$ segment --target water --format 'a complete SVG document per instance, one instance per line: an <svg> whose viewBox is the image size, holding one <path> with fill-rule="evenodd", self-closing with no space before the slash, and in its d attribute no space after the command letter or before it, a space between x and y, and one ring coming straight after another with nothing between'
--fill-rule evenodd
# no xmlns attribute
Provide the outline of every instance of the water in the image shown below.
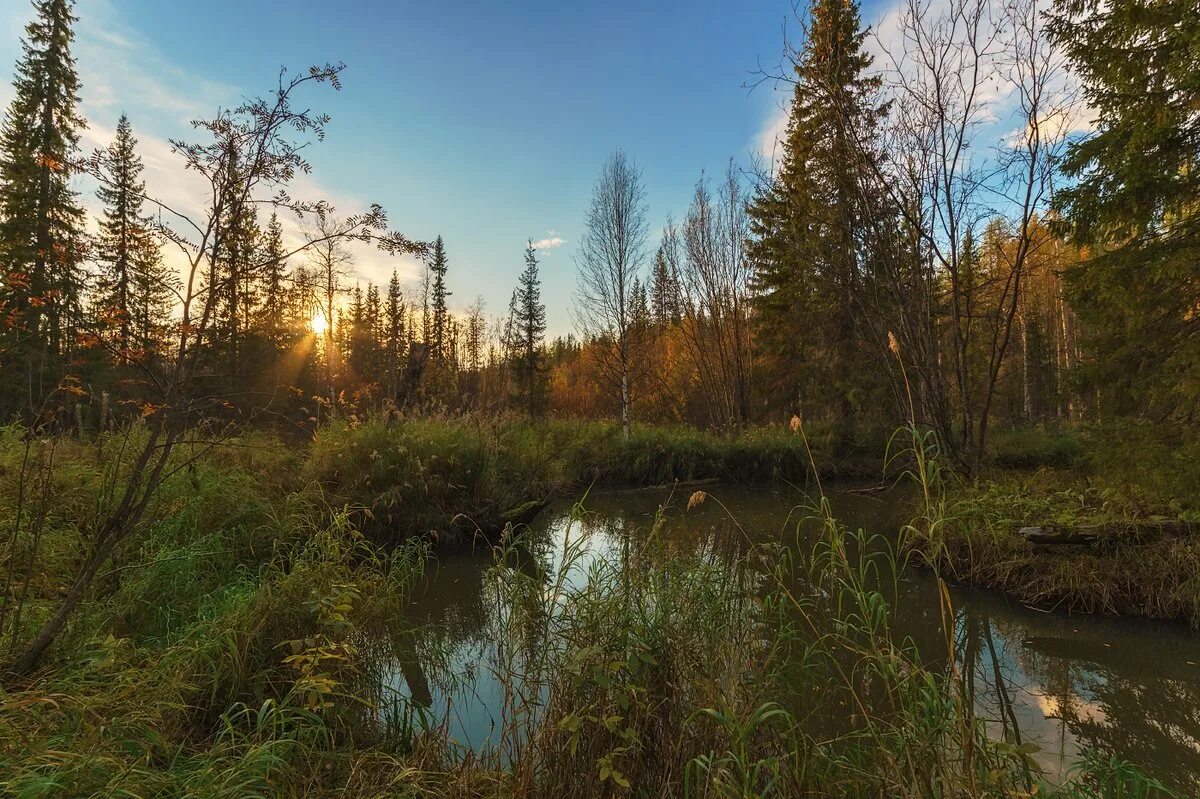
<svg viewBox="0 0 1200 799"><path fill-rule="evenodd" d="M1148 621L1038 612L991 591L955 587L951 592L959 668L972 679L977 710L993 734L1038 745L1035 757L1051 781L1061 780L1085 748L1133 762L1147 773L1191 794L1200 791L1200 638L1182 626ZM502 688L487 669L502 608L486 575L494 560L490 550L441 557L416 590L410 618L419 626L411 653L399 658L388 679L392 687L426 708L432 722L444 724L451 738L477 751L495 743L505 699ZM731 562L753 542L795 541L805 496L793 489L769 489L723 485L705 487L713 499L685 512L689 491L637 491L594 494L586 501L590 537L585 559L615 556L623 536L649 526L660 506L668 506L664 537L670 549L685 555L703 549ZM901 575L892 623L897 634L911 638L931 667L945 669L948 660L936 588L929 573L912 568ZM534 522L530 546L507 565L537 576L553 574L560 561L564 528L571 522L569 502L550 507ZM896 495L841 490L829 494L836 514L847 527L879 533L897 530L901 511Z"/></svg>

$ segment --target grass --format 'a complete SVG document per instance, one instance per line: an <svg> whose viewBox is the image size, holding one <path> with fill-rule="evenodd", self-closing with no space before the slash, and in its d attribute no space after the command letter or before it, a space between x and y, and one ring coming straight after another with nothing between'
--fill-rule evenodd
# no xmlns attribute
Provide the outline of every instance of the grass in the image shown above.
<svg viewBox="0 0 1200 799"><path fill-rule="evenodd" d="M0 692L0 795L20 797L284 796L541 797L1020 797L1033 791L1064 797L1164 797L1167 792L1121 762L1092 759L1071 784L1053 792L1030 771L1028 752L987 737L953 670L928 668L890 629L889 589L879 577L893 572L891 548L841 527L821 504L825 535L811 552L774 545L727 563L702 550L690 556L667 550L654 525L608 558L583 560L585 539L567 540L561 567L544 579L501 566L510 554L500 549L491 579L497 599L485 664L507 688L494 750L466 754L381 679L394 642L404 638L406 597L430 550L419 537L377 544L359 528L379 518L389 486L403 479L392 509L404 530L447 529L460 511L500 506L511 497L603 479L690 479L732 469L746 475L784 474L799 443L771 430L729 440L645 429L626 445L606 426L479 424L470 420L413 420L390 427L380 422L324 429L305 454L256 435L198 446L195 463L170 477L145 525L115 560L40 672ZM0 566L32 577L8 582L3 648L9 650L56 599L121 452L121 435L90 441L37 441L9 427L0 432L0 531L6 544ZM933 493L929 497L920 527L940 524L941 510ZM914 460L921 482L937 471L922 450ZM28 494L26 523L14 525L22 481ZM11 624L19 601L26 621ZM698 491L692 502L717 501Z"/></svg>
<svg viewBox="0 0 1200 799"><path fill-rule="evenodd" d="M577 492L593 484L646 486L711 479L745 482L784 480L805 485L814 479L813 460L798 436L788 428L753 428L727 437L683 427L634 427L629 440L623 440L619 426L610 423L551 420L534 424L520 417L493 419L470 416L390 421L376 416L361 422L338 421L320 430L313 441L305 475L322 486L335 501L364 509L361 525L392 541L416 535L449 537L455 545L478 529L496 528L503 512L532 499ZM816 443L816 474L823 477L879 477L881 460L876 456L860 455L833 457L824 435ZM446 519L456 519L447 531Z"/></svg>
<svg viewBox="0 0 1200 799"><path fill-rule="evenodd" d="M1070 436L1071 446L1060 444L1068 435L1048 432L1039 446L1019 446L1017 439L1008 439L1006 463L1039 461L1046 452L1071 452L1069 468L1059 465L1019 470L996 468L974 484L949 481L941 524L909 539L915 556L951 579L1001 589L1034 606L1084 612L1133 615L1180 620L1200 628L1200 540L1189 536L1151 540L1126 532L1138 521L1197 519L1200 497L1200 444L1184 430L1142 425L1083 428ZM1108 532L1092 546L1035 546L1017 534L1022 526L1100 527ZM1031 442L1031 432L1021 436Z"/></svg>

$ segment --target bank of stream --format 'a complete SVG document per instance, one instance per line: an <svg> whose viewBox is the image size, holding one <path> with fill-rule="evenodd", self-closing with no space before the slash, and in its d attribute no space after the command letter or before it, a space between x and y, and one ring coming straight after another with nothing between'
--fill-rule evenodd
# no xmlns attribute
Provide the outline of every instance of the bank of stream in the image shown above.
<svg viewBox="0 0 1200 799"><path fill-rule="evenodd" d="M1086 752L1123 759L1190 796L1200 790L1200 638L1182 625L1142 620L1041 612L992 591L952 587L954 671L969 685L977 714L993 736L1027 748L1049 782L1061 782ZM558 501L538 516L500 568L520 569L540 580L549 580L563 561L563 541L586 540L569 580L586 580L588 561L619 558L629 537L644 535L662 508L661 536L668 551L701 556L715 563L743 564L749 547L774 542L803 550L822 527L805 521L807 498L797 489L718 485L703 486L709 498L688 508L693 489L593 493L584 500L585 516L572 512L573 502ZM496 746L503 715L511 706L511 683L496 677L503 645L504 593L495 589L496 557L490 549L439 556L416 587L408 615L416 628L408 657L398 657L384 673L389 688L421 710L417 723L444 728L465 754ZM952 670L935 579L926 569L903 568L897 578L891 621L895 635L912 639L928 666L945 671ZM898 494L836 489L828 494L835 514L848 528L893 534L903 521L902 497ZM826 720L835 726L855 723L850 719Z"/></svg>

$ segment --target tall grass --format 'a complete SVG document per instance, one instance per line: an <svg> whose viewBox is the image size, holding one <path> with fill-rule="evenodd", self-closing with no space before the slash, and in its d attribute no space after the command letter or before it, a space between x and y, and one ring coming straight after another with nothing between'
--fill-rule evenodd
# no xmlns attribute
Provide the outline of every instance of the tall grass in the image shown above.
<svg viewBox="0 0 1200 799"><path fill-rule="evenodd" d="M359 523L389 541L418 534L457 545L479 533L494 533L503 523L504 513L525 502L583 490L591 484L647 486L712 479L746 482L783 480L801 485L818 477L879 477L878 458L857 454L833 456L828 448L829 435L822 434L815 455L787 428L753 428L729 437L682 427L634 427L628 440L623 439L619 426L605 423L552 420L536 423L517 417L394 418L379 417L331 423L315 435L305 474L339 501L361 509Z"/></svg>
<svg viewBox="0 0 1200 799"><path fill-rule="evenodd" d="M368 796L513 797L1019 797L1040 788L1026 750L987 737L954 666L953 609L941 594L948 652L941 668L927 663L891 627L897 552L890 541L841 527L822 498L810 510L823 532L811 550L779 544L727 550L713 545L683 556L665 544L662 513L644 532L625 531L598 550L581 505L549 571L505 568L525 542L518 530L505 538L492 571L487 667L505 690L492 747L469 752L451 742L446 726L383 678L391 662L412 652L406 602L431 550L417 538L382 546L361 531L390 507L415 529L443 529L459 514L488 512L518 497L601 478L688 479L731 468L768 474L810 448L795 434L757 433L775 443L719 441L645 431L623 450L606 427L424 420L390 428L382 422L322 431L307 458L254 435L209 446L168 481L144 530L116 559L40 673L0 693L0 795L129 797ZM28 436L0 430L0 518L16 555L36 563L27 604L36 617L82 544L88 511L104 499L105 464L120 463L119 439L55 443L53 468L45 473L48 503L40 529L15 523L13 470L27 459ZM1125 764L1091 758L1062 797L1140 797L1166 794ZM927 499L920 531L942 523L936 454L926 439L905 458ZM702 490L690 502L719 502ZM440 653L422 651L433 671Z"/></svg>

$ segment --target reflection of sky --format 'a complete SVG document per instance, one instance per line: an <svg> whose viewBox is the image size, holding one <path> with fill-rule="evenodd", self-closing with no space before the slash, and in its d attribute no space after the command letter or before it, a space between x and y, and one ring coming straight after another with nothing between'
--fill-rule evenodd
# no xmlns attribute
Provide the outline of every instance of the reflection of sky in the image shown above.
<svg viewBox="0 0 1200 799"><path fill-rule="evenodd" d="M1039 746L1033 757L1051 781L1059 782L1087 747L1131 761L1156 777L1191 792L1200 786L1200 640L1181 627L1150 622L1034 612L991 592L954 589L958 658L973 650L976 708L990 735L1000 739L1015 724L1021 741ZM445 656L439 666L425 669L432 719L445 725L450 738L478 752L497 743L505 697L502 683L496 679L497 645L508 619L488 570L493 560L489 553L444 558L414 602L414 620L425 626L417 647L424 662L435 652ZM635 492L591 498L587 517L573 522L566 507L553 509L539 519L521 557L505 566L545 577L544 605L555 606L552 580L564 563L564 542L581 545L567 573L567 588L583 588L592 570L617 559L628 533L651 526L661 494ZM669 510L662 530L667 551L731 560L747 540L793 540L800 496L721 486L711 491L725 506L710 501L694 511ZM892 622L897 636L912 638L934 669L946 658L935 587L928 575L913 572L904 582ZM847 494L834 496L834 509L855 528L894 529L894 513L875 499ZM403 695L411 693L398 672L392 672L391 685ZM673 498L678 507L687 503L686 493Z"/></svg>

